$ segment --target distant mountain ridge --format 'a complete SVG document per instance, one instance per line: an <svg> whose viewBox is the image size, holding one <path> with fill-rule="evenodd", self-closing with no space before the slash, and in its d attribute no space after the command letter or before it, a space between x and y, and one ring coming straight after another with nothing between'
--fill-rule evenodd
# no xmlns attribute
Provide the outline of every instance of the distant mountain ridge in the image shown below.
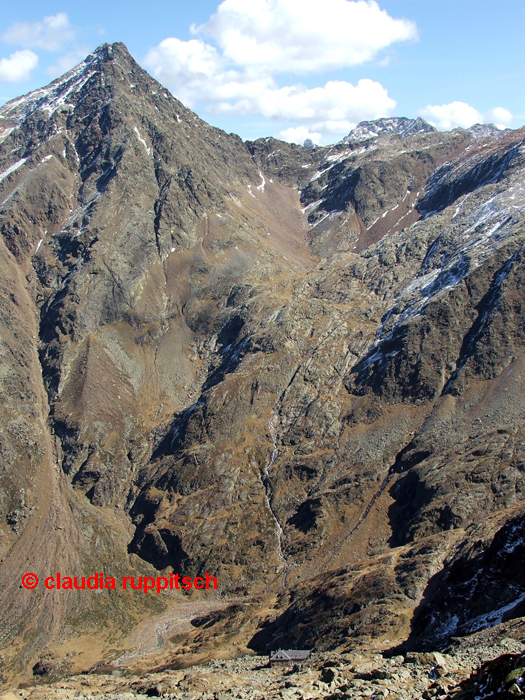
<svg viewBox="0 0 525 700"><path fill-rule="evenodd" d="M492 124L475 124L467 129L465 129L477 139L497 136L511 131L511 129L499 129L496 125Z"/></svg>
<svg viewBox="0 0 525 700"><path fill-rule="evenodd" d="M395 134L404 137L433 132L438 130L420 117L415 119L411 119L404 117L392 117L388 118L382 118L370 121L361 121L342 141L347 143L364 141L385 134Z"/></svg>

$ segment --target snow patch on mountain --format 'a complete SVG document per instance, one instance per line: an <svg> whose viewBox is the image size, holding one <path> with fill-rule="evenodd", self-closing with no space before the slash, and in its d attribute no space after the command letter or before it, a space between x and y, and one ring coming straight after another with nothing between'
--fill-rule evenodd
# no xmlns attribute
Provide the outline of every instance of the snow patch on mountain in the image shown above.
<svg viewBox="0 0 525 700"><path fill-rule="evenodd" d="M396 329L411 318L420 314L428 304L447 293L457 285L474 269L482 265L500 248L523 229L525 222L525 188L521 173L517 173L490 198L476 205L471 203L468 212L464 206L468 196L462 201L449 225L445 227L430 248L414 279L399 292L378 331L366 362L367 366L380 355L383 344L391 339ZM424 222L417 222L414 227L422 226ZM377 246L379 251L384 241Z"/></svg>
<svg viewBox="0 0 525 700"><path fill-rule="evenodd" d="M486 185L497 183L511 166L516 159L525 160L525 155L524 141L516 144L505 152L496 151L489 155L486 151L479 149L467 158L459 158L451 162L445 163L437 169L427 183L425 194L418 204L418 208L424 218L428 218L443 210L464 195L473 192Z"/></svg>
<svg viewBox="0 0 525 700"><path fill-rule="evenodd" d="M410 119L403 117L393 117L389 118L383 118L371 121L362 121L342 140L347 143L365 141L385 134L395 134L404 137L433 132L437 130L420 117L416 119Z"/></svg>
<svg viewBox="0 0 525 700"><path fill-rule="evenodd" d="M496 137L502 135L511 131L510 129L499 129L493 124L476 124L465 130L471 134L477 139L491 137Z"/></svg>
<svg viewBox="0 0 525 700"><path fill-rule="evenodd" d="M4 171L5 172L0 173L0 183L12 173L18 169L20 167L26 162L27 158L23 158L12 165Z"/></svg>
<svg viewBox="0 0 525 700"><path fill-rule="evenodd" d="M5 139L13 129L38 110L46 111L48 120L57 110L70 107L78 103L81 90L91 77L99 70L100 60L111 47L101 47L91 54L83 61L62 76L43 88L38 89L24 96L12 100L4 105L0 110L0 118L11 121L9 127L5 129L0 138Z"/></svg>

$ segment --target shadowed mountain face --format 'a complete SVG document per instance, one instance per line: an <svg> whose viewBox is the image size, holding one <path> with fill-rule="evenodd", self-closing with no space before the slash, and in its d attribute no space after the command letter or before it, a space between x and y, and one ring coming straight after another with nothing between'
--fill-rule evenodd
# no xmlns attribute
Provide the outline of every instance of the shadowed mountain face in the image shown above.
<svg viewBox="0 0 525 700"><path fill-rule="evenodd" d="M175 571L195 576L208 572L219 580L217 599L244 598L223 620L218 614L184 639L185 652L227 644L235 627L239 643L257 649L296 644L320 647L440 643L451 634L466 634L520 612L525 586L511 566L525 516L524 352L524 131L438 133L419 124L405 134L370 128L370 137L312 150L268 138L246 143L202 122L135 63L122 44L102 47L52 85L6 104L0 111L0 250L1 454L0 549L1 640L9 668L28 669L46 648L57 652L72 637L98 638L99 657L122 641L140 618L183 596L143 596L18 588L23 573L120 576Z"/></svg>

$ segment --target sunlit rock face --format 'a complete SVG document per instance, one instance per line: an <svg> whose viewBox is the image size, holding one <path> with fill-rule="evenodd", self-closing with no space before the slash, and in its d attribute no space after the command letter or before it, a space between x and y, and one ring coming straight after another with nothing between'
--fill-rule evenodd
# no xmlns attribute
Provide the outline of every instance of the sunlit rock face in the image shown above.
<svg viewBox="0 0 525 700"><path fill-rule="evenodd" d="M511 552L521 552L525 486L523 250L525 205L523 132L475 129L438 133L422 120L391 119L363 124L334 147L307 148L269 139L247 142L205 124L135 63L121 43L102 47L52 85L6 104L0 111L1 424L2 486L1 515L2 643L23 640L24 654L5 652L22 667L69 636L100 632L106 642L161 605L160 599L99 594L94 616L90 595L73 592L59 599L42 589L19 591L19 577L28 570L40 575L68 568L87 575L102 568L119 574L179 571L195 577L208 571L219 579L220 597L246 601L186 636L186 649L217 649L235 626L241 643L259 649L296 644L322 647L424 643L468 633L520 612L525 591L522 577L511 573ZM270 614L255 614L253 605L266 605Z"/></svg>
<svg viewBox="0 0 525 700"><path fill-rule="evenodd" d="M360 122L343 140L345 142L354 142L365 141L383 134L395 134L399 136L404 137L427 133L436 132L437 129L420 117L414 119L410 119L403 117L391 117L389 118L381 118L376 120Z"/></svg>

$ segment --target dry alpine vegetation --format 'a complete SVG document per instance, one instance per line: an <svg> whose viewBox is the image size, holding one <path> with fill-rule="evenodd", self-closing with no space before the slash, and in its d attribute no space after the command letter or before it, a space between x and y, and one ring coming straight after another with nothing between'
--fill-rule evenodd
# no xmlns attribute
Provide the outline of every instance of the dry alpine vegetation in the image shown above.
<svg viewBox="0 0 525 700"><path fill-rule="evenodd" d="M137 65L122 44L104 45L63 77L0 108L0 673L9 697L135 697L141 694L202 698L323 697L491 697L522 693L510 674L524 665L525 567L525 225L525 130L499 131L487 125L441 133L420 120L388 119L358 126L341 144L310 149L266 138L246 143L204 123ZM47 590L42 583L47 576L157 576L171 572L217 577L218 591ZM308 666L298 671L266 668L263 654L278 647L315 649ZM20 586L27 571L41 579L34 591Z"/></svg>

